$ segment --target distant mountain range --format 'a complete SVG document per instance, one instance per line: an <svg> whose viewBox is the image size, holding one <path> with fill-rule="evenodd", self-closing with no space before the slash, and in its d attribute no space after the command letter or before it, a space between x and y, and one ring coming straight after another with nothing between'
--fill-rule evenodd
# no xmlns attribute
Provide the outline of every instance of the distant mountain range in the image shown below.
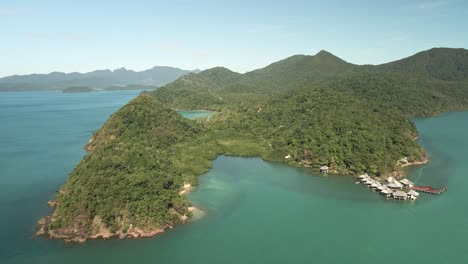
<svg viewBox="0 0 468 264"><path fill-rule="evenodd" d="M200 70L190 71L177 68L161 66L157 66L150 69L139 72L122 68L114 70L98 70L86 73L73 72L73 73L54 72L47 74L16 75L0 78L0 91L35 91L58 90L62 90L69 87L83 86L95 89L105 89L109 87L113 90L117 90L119 86L123 89L133 89L138 85L157 87L165 85L188 73L196 73Z"/></svg>
<svg viewBox="0 0 468 264"><path fill-rule="evenodd" d="M84 86L94 89L115 90L138 89L139 85L148 90L163 86L169 88L179 88L192 90L199 88L210 91L222 90L234 92L247 91L266 92L281 91L301 86L358 74L381 73L403 73L424 76L445 81L468 81L468 50L464 49L440 48L433 48L403 59L380 65L358 65L347 62L328 52L323 50L314 55L295 55L269 65L263 68L242 74L234 72L224 67L217 67L203 71L197 70L192 71L169 67L156 66L151 69L139 72L122 68L114 70L101 70L85 73L70 73L54 72L46 74L17 75L0 78L0 91L28 91L61 90L69 87Z"/></svg>

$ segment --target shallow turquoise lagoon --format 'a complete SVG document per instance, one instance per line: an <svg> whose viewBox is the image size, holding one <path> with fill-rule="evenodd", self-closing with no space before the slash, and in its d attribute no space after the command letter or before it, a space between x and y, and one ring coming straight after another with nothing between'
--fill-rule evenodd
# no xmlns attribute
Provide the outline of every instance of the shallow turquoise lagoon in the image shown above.
<svg viewBox="0 0 468 264"><path fill-rule="evenodd" d="M209 118L216 114L216 112L204 110L177 110L178 113L184 117L190 119L205 118Z"/></svg>

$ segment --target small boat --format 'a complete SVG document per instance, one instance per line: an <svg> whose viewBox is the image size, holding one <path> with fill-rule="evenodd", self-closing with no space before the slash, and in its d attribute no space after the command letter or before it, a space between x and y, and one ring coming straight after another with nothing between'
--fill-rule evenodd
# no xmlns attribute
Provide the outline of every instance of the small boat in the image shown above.
<svg viewBox="0 0 468 264"><path fill-rule="evenodd" d="M356 181L355 184L360 184L360 182L358 181Z"/></svg>

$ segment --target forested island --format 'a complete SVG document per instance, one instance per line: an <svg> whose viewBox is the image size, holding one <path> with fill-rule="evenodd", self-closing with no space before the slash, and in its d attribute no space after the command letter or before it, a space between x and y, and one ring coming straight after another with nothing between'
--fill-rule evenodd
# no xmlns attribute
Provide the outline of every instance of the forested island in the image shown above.
<svg viewBox="0 0 468 264"><path fill-rule="evenodd" d="M101 91L116 91L135 90L139 90L152 91L158 89L158 87L149 85L128 85L124 86L110 86L105 88L101 90L96 90L89 87L83 86L74 86L68 87L62 90L63 93L83 93Z"/></svg>
<svg viewBox="0 0 468 264"><path fill-rule="evenodd" d="M116 85L110 86L103 89L105 91L113 91L130 90L146 90L148 91L155 90L159 87L152 85L138 85L134 84L132 85L118 86Z"/></svg>
<svg viewBox="0 0 468 264"><path fill-rule="evenodd" d="M410 118L434 115L446 111L466 109L468 105L468 50L438 48L422 52L398 61L376 66L351 64L323 50L314 56L296 55L257 70L242 74L220 67L203 71L197 74L188 74L157 90L143 93L112 115L92 137L86 146L88 154L71 173L68 180L50 203L55 209L52 214L40 220L38 235L80 242L95 238L152 236L186 220L190 215L190 203L181 192L186 186L196 185L198 176L210 169L211 163L218 155L259 156L265 160L285 163L293 166L308 167L316 171L323 165L327 165L333 173L347 175L366 173L376 176L401 173L398 161L404 157L411 163L427 159L426 153L416 142L418 133ZM183 119L174 109L205 109L219 112L207 121Z"/></svg>
<svg viewBox="0 0 468 264"><path fill-rule="evenodd" d="M62 90L63 93L81 93L94 92L95 90L91 88L84 86L71 86L73 87L68 87Z"/></svg>

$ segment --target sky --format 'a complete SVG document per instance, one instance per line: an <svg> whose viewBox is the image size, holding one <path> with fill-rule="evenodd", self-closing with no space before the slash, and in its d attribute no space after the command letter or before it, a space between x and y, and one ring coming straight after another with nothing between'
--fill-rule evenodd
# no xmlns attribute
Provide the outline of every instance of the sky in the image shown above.
<svg viewBox="0 0 468 264"><path fill-rule="evenodd" d="M381 1L376 0L318 1L289 1L262 0L208 1L202 0L134 1L75 1L44 1L0 0L0 77L15 74L46 73L55 71L70 72L86 72L99 69L114 69L123 67L139 71L157 66L172 66L184 69L205 69L217 66L223 66L235 71L244 72L263 67L271 63L296 54L314 54L324 49L349 62L357 64L379 64L402 58L433 47L468 48L468 0L403 0Z"/></svg>

